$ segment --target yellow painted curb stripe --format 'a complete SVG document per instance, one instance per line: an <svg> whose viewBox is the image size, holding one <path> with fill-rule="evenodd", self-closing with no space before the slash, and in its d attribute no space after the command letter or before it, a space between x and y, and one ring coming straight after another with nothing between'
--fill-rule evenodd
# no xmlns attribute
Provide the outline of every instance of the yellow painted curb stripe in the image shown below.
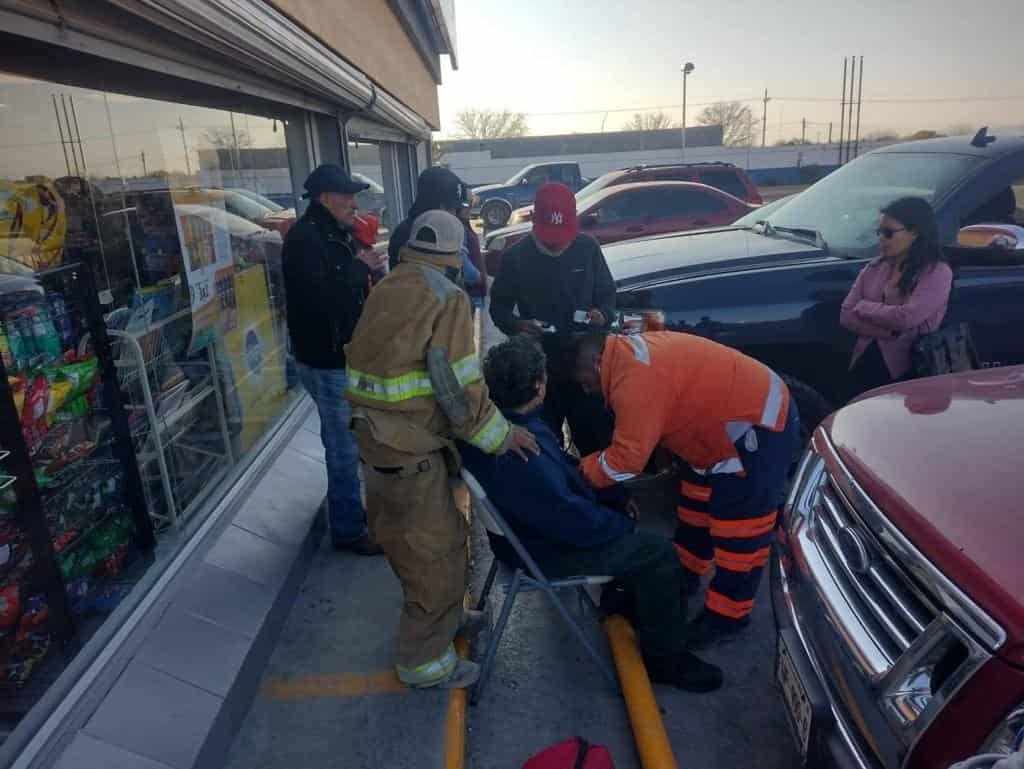
<svg viewBox="0 0 1024 769"><path fill-rule="evenodd" d="M464 769L466 746L466 723L467 689L451 689L449 693L449 697L446 724L445 751L445 769ZM456 638L455 643L457 654L462 660L468 656L469 646L464 638Z"/></svg>
<svg viewBox="0 0 1024 769"><path fill-rule="evenodd" d="M267 682L262 689L260 696L266 699L283 700L306 699L328 697L349 697L369 694L390 693L409 693L409 688L398 679L396 672L392 669L363 674L359 673L340 673L304 676L292 679L278 679Z"/></svg>
<svg viewBox="0 0 1024 769"><path fill-rule="evenodd" d="M611 647L643 769L677 769L677 765L646 670L644 666L634 630L626 619L615 614L604 621L603 626Z"/></svg>

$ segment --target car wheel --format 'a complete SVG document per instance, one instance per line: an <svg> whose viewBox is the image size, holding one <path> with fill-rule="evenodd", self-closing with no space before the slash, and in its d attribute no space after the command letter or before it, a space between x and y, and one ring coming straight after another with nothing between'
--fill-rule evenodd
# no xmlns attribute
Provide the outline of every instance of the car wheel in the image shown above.
<svg viewBox="0 0 1024 769"><path fill-rule="evenodd" d="M796 402L800 418L801 444L800 453L806 447L814 431L823 419L835 410L828 400L812 387L800 380L787 375L780 376L789 388L791 396Z"/></svg>
<svg viewBox="0 0 1024 769"><path fill-rule="evenodd" d="M511 216L512 210L510 205L503 201L494 200L486 202L481 210L481 216L486 226L490 229L495 229L506 226Z"/></svg>

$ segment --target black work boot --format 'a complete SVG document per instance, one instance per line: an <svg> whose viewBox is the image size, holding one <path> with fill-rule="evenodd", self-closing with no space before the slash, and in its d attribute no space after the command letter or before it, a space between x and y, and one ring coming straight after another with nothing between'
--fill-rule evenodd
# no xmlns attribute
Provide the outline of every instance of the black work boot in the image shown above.
<svg viewBox="0 0 1024 769"><path fill-rule="evenodd" d="M687 651L674 656L644 656L650 682L669 685L687 691L702 693L710 692L719 689L723 682L723 674L720 668L704 661Z"/></svg>
<svg viewBox="0 0 1024 769"><path fill-rule="evenodd" d="M737 619L728 618L705 609L696 619L690 627L687 644L688 648L695 650L704 650L709 648L726 644L739 638L749 625L749 618Z"/></svg>

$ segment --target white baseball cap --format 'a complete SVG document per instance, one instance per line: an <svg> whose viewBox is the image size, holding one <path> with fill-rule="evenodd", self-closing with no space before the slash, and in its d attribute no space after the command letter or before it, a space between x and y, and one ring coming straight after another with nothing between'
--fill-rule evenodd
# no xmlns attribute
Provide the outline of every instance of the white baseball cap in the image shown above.
<svg viewBox="0 0 1024 769"><path fill-rule="evenodd" d="M458 254L464 241L465 233L463 223L450 213L438 210L430 210L417 217L412 224L410 238L406 245L413 250L428 254L445 255Z"/></svg>

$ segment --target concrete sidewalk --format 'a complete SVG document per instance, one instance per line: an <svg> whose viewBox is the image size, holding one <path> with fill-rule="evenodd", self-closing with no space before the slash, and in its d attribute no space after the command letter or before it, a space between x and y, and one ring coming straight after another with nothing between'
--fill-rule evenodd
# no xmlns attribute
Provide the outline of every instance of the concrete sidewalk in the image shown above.
<svg viewBox="0 0 1024 769"><path fill-rule="evenodd" d="M260 692L235 742L227 766L231 769L414 769L443 766L446 710L448 697L447 691L414 691L400 685L392 670L401 600L400 586L383 557L363 557L333 552L327 541L320 547L263 676Z"/></svg>

